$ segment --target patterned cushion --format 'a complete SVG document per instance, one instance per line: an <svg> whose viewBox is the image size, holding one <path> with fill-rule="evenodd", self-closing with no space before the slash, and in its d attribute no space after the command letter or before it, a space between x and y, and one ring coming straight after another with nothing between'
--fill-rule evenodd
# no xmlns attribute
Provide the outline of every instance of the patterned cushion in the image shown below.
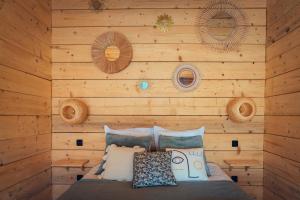
<svg viewBox="0 0 300 200"><path fill-rule="evenodd" d="M207 174L205 169L205 165L203 153L204 153L203 148L195 148L193 149L167 149L167 151L172 151L172 170L177 181L193 181L206 180L208 179Z"/></svg>
<svg viewBox="0 0 300 200"><path fill-rule="evenodd" d="M201 148L203 147L203 143L202 136L183 137L177 137L160 135L159 138L159 150L164 150L167 148L188 149L191 148Z"/></svg>
<svg viewBox="0 0 300 200"><path fill-rule="evenodd" d="M176 185L176 180L173 174L171 166L172 152L171 151L167 152L160 152L146 153L148 152L136 153L134 155L134 161L133 188L137 188L155 186L165 186L169 185L174 186Z"/></svg>

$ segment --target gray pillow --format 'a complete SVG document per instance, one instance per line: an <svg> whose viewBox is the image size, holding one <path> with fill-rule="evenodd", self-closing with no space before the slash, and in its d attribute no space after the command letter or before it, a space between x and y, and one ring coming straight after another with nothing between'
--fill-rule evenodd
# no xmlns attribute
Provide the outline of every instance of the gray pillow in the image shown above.
<svg viewBox="0 0 300 200"><path fill-rule="evenodd" d="M109 145L114 144L118 146L132 147L137 146L144 147L148 152L151 148L151 146L154 142L153 143L154 139L153 136L141 136L139 137L127 135L122 135L107 133L106 136L106 143L107 147Z"/></svg>
<svg viewBox="0 0 300 200"><path fill-rule="evenodd" d="M177 137L160 135L159 138L159 142L158 140L160 150L164 150L167 148L187 149L192 148L203 148L203 140L201 135L197 136L185 137ZM208 166L206 160L205 151L204 153L204 159L207 176L211 176L211 174Z"/></svg>
<svg viewBox="0 0 300 200"><path fill-rule="evenodd" d="M176 180L171 167L172 151L167 152L158 152L146 153L148 152L136 153L134 154L133 173L133 188L137 188L157 186L176 186Z"/></svg>
<svg viewBox="0 0 300 200"><path fill-rule="evenodd" d="M202 136L183 137L176 137L160 135L159 138L159 148L160 150L164 150L167 148L188 149L193 148L203 148L203 143Z"/></svg>

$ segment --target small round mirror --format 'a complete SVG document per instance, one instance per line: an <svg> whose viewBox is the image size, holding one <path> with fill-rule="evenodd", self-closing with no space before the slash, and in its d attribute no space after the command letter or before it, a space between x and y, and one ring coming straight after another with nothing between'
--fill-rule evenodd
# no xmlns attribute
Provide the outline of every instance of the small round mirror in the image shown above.
<svg viewBox="0 0 300 200"><path fill-rule="evenodd" d="M176 70L174 74L173 80L176 87L182 90L189 91L195 89L198 85L200 77L196 67L189 65L180 65Z"/></svg>
<svg viewBox="0 0 300 200"><path fill-rule="evenodd" d="M207 27L209 35L215 39L216 40L220 41L224 41L228 40L236 29L236 22L234 18L228 13L224 11L219 11L212 17L207 21Z"/></svg>

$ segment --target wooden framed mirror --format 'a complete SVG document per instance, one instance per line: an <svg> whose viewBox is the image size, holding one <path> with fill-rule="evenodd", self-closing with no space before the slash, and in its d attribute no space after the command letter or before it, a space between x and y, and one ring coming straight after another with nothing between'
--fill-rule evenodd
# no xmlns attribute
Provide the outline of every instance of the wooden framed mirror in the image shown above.
<svg viewBox="0 0 300 200"><path fill-rule="evenodd" d="M186 64L178 66L174 73L173 78L173 82L176 87L180 90L185 91L189 91L193 90L197 87L199 83L201 78L199 73L196 67L193 66L188 64Z"/></svg>

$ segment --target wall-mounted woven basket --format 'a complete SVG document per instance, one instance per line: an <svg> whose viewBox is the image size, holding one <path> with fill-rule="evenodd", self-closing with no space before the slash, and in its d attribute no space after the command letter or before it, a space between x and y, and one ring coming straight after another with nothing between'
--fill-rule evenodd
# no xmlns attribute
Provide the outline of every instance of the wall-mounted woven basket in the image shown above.
<svg viewBox="0 0 300 200"><path fill-rule="evenodd" d="M74 99L70 99L63 101L60 106L59 112L62 119L64 121L69 124L80 124L84 122L87 118L88 110L87 105L81 101Z"/></svg>
<svg viewBox="0 0 300 200"><path fill-rule="evenodd" d="M235 122L236 122L240 123L249 121L255 116L256 112L256 106L254 101L250 98L240 97L242 98L237 98L229 102L227 106L227 112L229 116L229 119Z"/></svg>

